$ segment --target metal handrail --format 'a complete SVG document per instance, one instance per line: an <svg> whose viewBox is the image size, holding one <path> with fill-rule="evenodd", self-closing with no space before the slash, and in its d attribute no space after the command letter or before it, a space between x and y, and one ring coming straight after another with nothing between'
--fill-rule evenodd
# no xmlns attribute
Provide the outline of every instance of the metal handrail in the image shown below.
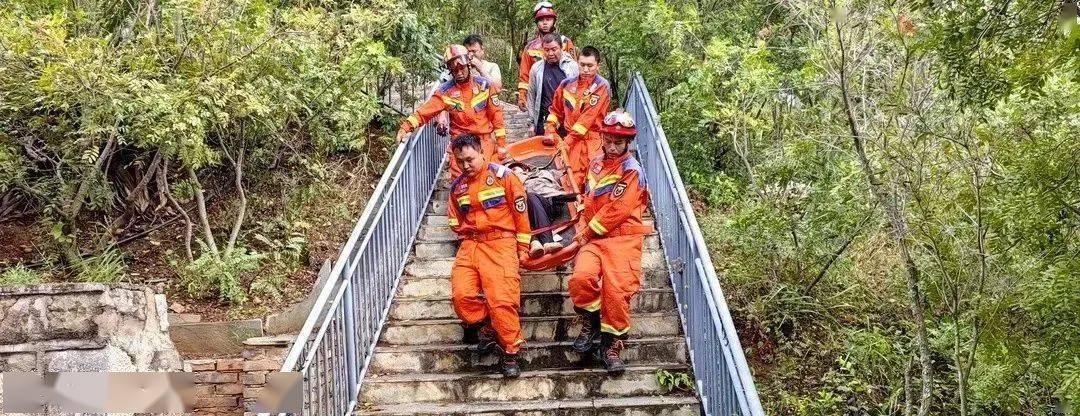
<svg viewBox="0 0 1080 416"><path fill-rule="evenodd" d="M630 78L630 88L626 96L625 107L634 117L638 129L637 142L638 152L649 186L655 219L676 297L697 382L699 395L706 414L715 416L739 414L746 416L764 415L749 367L746 361L708 250L661 124L659 115L640 73L634 73Z"/></svg>
<svg viewBox="0 0 1080 416"><path fill-rule="evenodd" d="M348 415L355 408L361 382L370 361L399 280L436 183L444 158L447 137L438 135L429 124L421 128L405 143L398 146L330 272L329 281L316 296L310 313L285 359L280 371L301 372L303 379L303 415Z"/></svg>

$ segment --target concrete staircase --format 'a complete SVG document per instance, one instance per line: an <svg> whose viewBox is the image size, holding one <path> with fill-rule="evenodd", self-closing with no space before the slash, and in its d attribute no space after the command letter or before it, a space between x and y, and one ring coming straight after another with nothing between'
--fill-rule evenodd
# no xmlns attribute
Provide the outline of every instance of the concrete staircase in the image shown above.
<svg viewBox="0 0 1080 416"><path fill-rule="evenodd" d="M458 240L446 225L446 177L442 180L431 202L410 262L405 270L362 387L357 415L701 415L699 400L691 392L667 392L657 381L658 370L691 373L674 297L656 234L646 237L642 289L632 303L633 325L628 345L623 355L630 366L622 376L609 376L598 363L573 351L571 344L579 330L566 289L571 270L522 273L522 327L527 343L518 357L523 371L520 379L504 380L498 373L496 355L481 356L461 342L462 330L451 305L449 276ZM527 137L527 119L514 106L503 104L511 139Z"/></svg>

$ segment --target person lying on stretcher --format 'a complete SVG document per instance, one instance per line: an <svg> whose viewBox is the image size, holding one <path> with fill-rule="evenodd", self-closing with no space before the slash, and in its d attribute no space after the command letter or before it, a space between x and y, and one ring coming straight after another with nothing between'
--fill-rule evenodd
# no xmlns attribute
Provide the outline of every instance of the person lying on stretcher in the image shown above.
<svg viewBox="0 0 1080 416"><path fill-rule="evenodd" d="M560 184L559 171L544 169L535 169L528 171L520 164L511 164L512 170L524 184L527 195L529 219L532 229L537 230L551 227L553 219L557 217L556 205L568 196ZM563 248L565 244L563 237L552 230L535 235L530 245L529 254L530 258L538 258L543 255L553 253Z"/></svg>

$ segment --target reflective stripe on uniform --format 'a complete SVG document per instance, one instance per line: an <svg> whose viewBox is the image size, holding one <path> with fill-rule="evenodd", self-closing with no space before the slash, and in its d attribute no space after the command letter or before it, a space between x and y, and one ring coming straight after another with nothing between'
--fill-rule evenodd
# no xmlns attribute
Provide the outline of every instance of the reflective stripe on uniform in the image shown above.
<svg viewBox="0 0 1080 416"><path fill-rule="evenodd" d="M572 130L582 135L583 135L587 134L588 130L585 126L580 123L577 123L572 126L571 130Z"/></svg>
<svg viewBox="0 0 1080 416"><path fill-rule="evenodd" d="M589 312L595 312L600 310L601 308L601 299L597 298L595 301L581 307L580 308L585 310Z"/></svg>
<svg viewBox="0 0 1080 416"><path fill-rule="evenodd" d="M420 122L419 118L415 115L410 115L407 119L407 121L413 128L414 129L418 128L420 126Z"/></svg>
<svg viewBox="0 0 1080 416"><path fill-rule="evenodd" d="M498 137L504 137L506 136L506 132L505 129L500 128L494 130L494 135Z"/></svg>
<svg viewBox="0 0 1080 416"><path fill-rule="evenodd" d="M531 234L527 233L516 233L516 238L518 242L524 244L528 244L531 242L532 238Z"/></svg>
<svg viewBox="0 0 1080 416"><path fill-rule="evenodd" d="M450 227L454 227L460 224L456 218L448 218L448 224Z"/></svg>
<svg viewBox="0 0 1080 416"><path fill-rule="evenodd" d="M471 106L475 107L476 106L481 103L487 100L489 96L489 92L486 90L474 96L471 102Z"/></svg>
<svg viewBox="0 0 1080 416"><path fill-rule="evenodd" d="M588 224L591 229L599 235L604 235L609 231L594 217Z"/></svg>
<svg viewBox="0 0 1080 416"><path fill-rule="evenodd" d="M504 188L500 187L496 188L492 188L481 191L478 194L480 201L485 201L497 197L504 196L506 192Z"/></svg>
<svg viewBox="0 0 1080 416"><path fill-rule="evenodd" d="M604 332L610 333L614 335L623 335L629 331L630 327L628 326L620 331L616 329L610 325L605 323L601 323L601 331Z"/></svg>
<svg viewBox="0 0 1080 416"><path fill-rule="evenodd" d="M463 108L464 104L462 101L451 98L447 96L440 97L444 103L448 106L457 109Z"/></svg>

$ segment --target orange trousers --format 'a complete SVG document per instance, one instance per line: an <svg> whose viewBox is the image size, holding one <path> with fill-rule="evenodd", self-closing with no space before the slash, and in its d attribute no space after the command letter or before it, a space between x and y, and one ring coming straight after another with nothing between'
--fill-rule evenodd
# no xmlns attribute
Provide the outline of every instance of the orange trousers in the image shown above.
<svg viewBox="0 0 1080 416"><path fill-rule="evenodd" d="M468 239L462 240L451 272L452 300L455 311L460 319L467 325L476 324L490 319L490 323L497 335L497 342L507 354L515 354L524 342L521 332L519 313L521 289L516 239L512 235L509 237L483 241ZM480 298L481 292L485 296Z"/></svg>
<svg viewBox="0 0 1080 416"><path fill-rule="evenodd" d="M567 144L568 150L568 161L575 178L579 186L582 186L586 181L587 170L592 161L602 153L602 140L598 133L592 132L588 132L584 139L578 140L574 140Z"/></svg>
<svg viewBox="0 0 1080 416"><path fill-rule="evenodd" d="M482 134L478 136L481 142L483 156L484 155L489 162L498 163L496 152L495 138L494 134ZM449 171L452 179L457 177L462 173L462 169L457 163L456 159L453 154L452 149L449 142L447 145L447 156L449 160ZM452 143L453 136L450 139Z"/></svg>
<svg viewBox="0 0 1080 416"><path fill-rule="evenodd" d="M569 292L575 307L591 312L600 311L601 317L601 331L622 337L627 334L630 328L630 304L633 297L639 290L642 275L641 260L644 235L636 234L593 239L580 249L575 260L574 270L569 282Z"/></svg>

